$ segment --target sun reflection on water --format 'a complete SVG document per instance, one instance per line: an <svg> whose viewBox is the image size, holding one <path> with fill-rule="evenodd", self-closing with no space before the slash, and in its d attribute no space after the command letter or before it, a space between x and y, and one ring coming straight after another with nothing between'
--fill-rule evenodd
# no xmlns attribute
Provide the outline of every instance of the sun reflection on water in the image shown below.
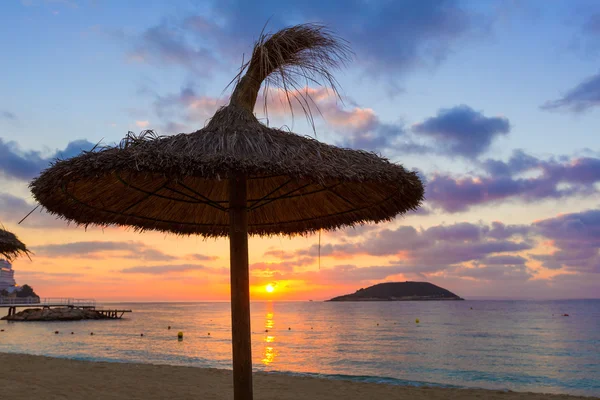
<svg viewBox="0 0 600 400"><path fill-rule="evenodd" d="M274 313L270 312L266 314L265 329L271 329L274 327L273 314Z"/></svg>
<svg viewBox="0 0 600 400"><path fill-rule="evenodd" d="M268 366L274 361L278 354L274 347L275 340L275 336L271 334L267 334L264 339L265 346L264 347L261 361L264 365ZM273 305L270 301L267 305L267 311L265 321L265 328L266 334L269 329L274 329L274 320Z"/></svg>

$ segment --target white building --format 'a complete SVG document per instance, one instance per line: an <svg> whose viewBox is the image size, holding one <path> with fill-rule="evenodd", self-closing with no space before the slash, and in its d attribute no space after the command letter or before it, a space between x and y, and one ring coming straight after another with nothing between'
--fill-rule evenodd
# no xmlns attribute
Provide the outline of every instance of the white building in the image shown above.
<svg viewBox="0 0 600 400"><path fill-rule="evenodd" d="M16 282L14 278L14 271L12 270L12 266L7 260L0 259L0 291L7 289L11 293L16 287Z"/></svg>

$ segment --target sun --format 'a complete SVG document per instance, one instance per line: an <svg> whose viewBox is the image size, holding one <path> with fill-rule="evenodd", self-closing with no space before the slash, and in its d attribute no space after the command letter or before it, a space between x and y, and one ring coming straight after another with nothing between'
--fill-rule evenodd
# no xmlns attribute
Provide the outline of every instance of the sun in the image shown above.
<svg viewBox="0 0 600 400"><path fill-rule="evenodd" d="M274 292L275 289L273 285L271 284L267 284L265 288L266 292L270 293Z"/></svg>

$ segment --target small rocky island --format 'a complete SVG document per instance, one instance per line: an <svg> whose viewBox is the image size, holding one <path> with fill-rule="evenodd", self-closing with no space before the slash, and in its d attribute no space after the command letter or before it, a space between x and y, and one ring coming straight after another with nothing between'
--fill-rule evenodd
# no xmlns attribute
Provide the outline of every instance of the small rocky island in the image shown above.
<svg viewBox="0 0 600 400"><path fill-rule="evenodd" d="M392 282L382 283L366 288L359 289L356 293L335 297L328 301L424 301L447 300L464 300L464 299L445 289L428 282Z"/></svg>
<svg viewBox="0 0 600 400"><path fill-rule="evenodd" d="M109 316L92 309L72 308L30 308L12 315L8 315L1 318L2 320L15 321L72 321L88 319L110 319Z"/></svg>

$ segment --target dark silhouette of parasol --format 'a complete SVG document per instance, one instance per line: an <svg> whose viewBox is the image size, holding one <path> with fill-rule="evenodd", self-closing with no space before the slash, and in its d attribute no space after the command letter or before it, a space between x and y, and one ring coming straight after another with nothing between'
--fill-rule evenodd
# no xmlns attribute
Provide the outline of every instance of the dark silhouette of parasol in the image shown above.
<svg viewBox="0 0 600 400"><path fill-rule="evenodd" d="M192 133L161 137L148 130L137 136L130 134L117 146L95 149L70 159L57 161L30 184L34 197L51 213L79 225L130 226L140 231L153 230L185 235L197 234L206 237L228 236L230 240L230 258L234 399L252 399L252 377L248 255L248 235L301 235L371 222L389 221L398 215L418 208L423 198L423 185L416 174L371 152L338 148L313 139L263 125L252 113L262 84L281 87L290 100L305 82L321 82L336 91L336 82L330 71L349 60L347 44L320 25L304 24L281 30L274 34L263 34L255 45L251 58L242 68L228 105L219 109L204 128Z"/></svg>

